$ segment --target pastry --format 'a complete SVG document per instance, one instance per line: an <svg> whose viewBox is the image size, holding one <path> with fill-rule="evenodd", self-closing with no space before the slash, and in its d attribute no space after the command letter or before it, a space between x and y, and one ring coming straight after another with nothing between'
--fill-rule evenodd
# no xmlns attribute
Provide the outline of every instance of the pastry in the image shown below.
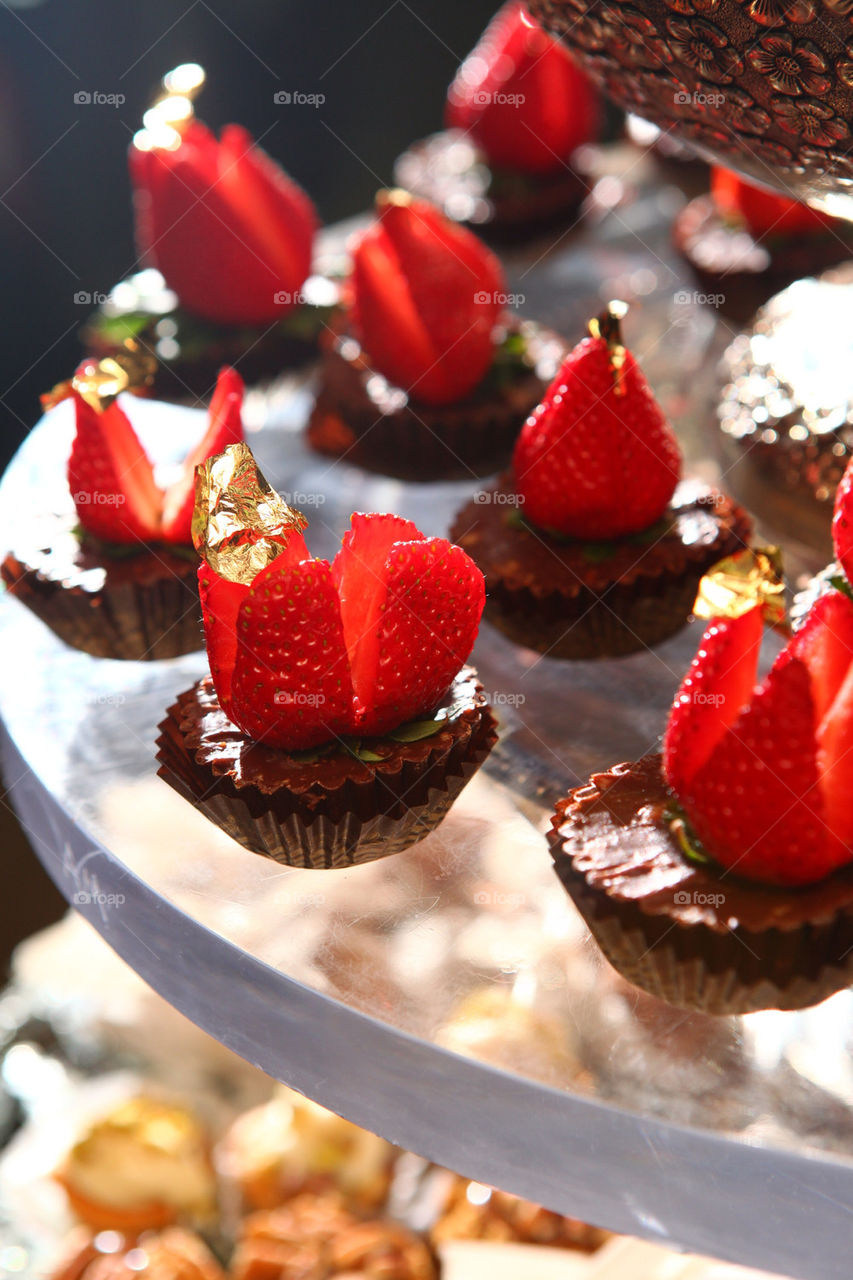
<svg viewBox="0 0 853 1280"><path fill-rule="evenodd" d="M145 1277L149 1280L224 1280L224 1272L199 1236L181 1227L169 1227L162 1231L148 1232L139 1237L105 1229L95 1234L86 1228L79 1228L72 1232L65 1243L62 1257L51 1273L50 1280L133 1280L137 1277Z"/></svg>
<svg viewBox="0 0 853 1280"><path fill-rule="evenodd" d="M111 1231L133 1236L177 1222L203 1224L212 1220L216 1211L216 1184L205 1130L193 1114L184 1108L142 1095L130 1098L93 1122L72 1147L55 1176L67 1194L69 1205L76 1217L96 1231Z"/></svg>
<svg viewBox="0 0 853 1280"><path fill-rule="evenodd" d="M770 300L757 314L750 328L735 338L724 354L719 414L725 458L734 491L764 522L817 552L825 563L830 554L830 505L849 458L853 409L853 339L849 322L853 268L850 263L816 279L801 279Z"/></svg>
<svg viewBox="0 0 853 1280"><path fill-rule="evenodd" d="M558 804L550 839L557 872L611 963L628 979L667 1001L713 1013L741 1013L764 1008L796 1009L814 1004L848 985L853 977L853 805L850 800L853 729L853 600L838 590L822 595L757 688L755 684L764 606L743 595L735 607L712 619L675 700L664 737L663 751L597 775Z"/></svg>
<svg viewBox="0 0 853 1280"><path fill-rule="evenodd" d="M159 728L160 776L246 847L286 863L324 868L372 859L404 849L432 831L493 746L495 723L473 670L463 666L476 638L484 597L482 575L466 554L443 539L425 539L411 522L389 515L356 515L333 564L310 558L301 534L306 522L265 485L246 446L239 444L200 468L194 532L204 562L198 574L211 675L180 696Z"/></svg>
<svg viewBox="0 0 853 1280"><path fill-rule="evenodd" d="M608 1232L546 1209L516 1196L450 1173L440 1213L430 1230L430 1238L436 1247L450 1240L489 1240L572 1249L592 1253L610 1237Z"/></svg>
<svg viewBox="0 0 853 1280"><path fill-rule="evenodd" d="M252 1214L244 1222L231 1267L232 1280L320 1280L420 1280L438 1280L438 1264L426 1240L399 1224L388 1220L360 1221L347 1212L336 1197L304 1195L275 1210Z"/></svg>
<svg viewBox="0 0 853 1280"><path fill-rule="evenodd" d="M315 450L383 474L419 482L487 474L506 464L521 423L540 398L564 351L556 335L507 314L506 307L512 300L498 259L467 230L449 221L432 206L401 191L379 193L377 219L353 247L352 275L345 288L350 303L334 320L323 353L318 394L308 429L308 441Z"/></svg>
<svg viewBox="0 0 853 1280"><path fill-rule="evenodd" d="M396 1149L379 1137L338 1116L288 1088L279 1086L271 1100L238 1116L216 1147L215 1158L221 1177L238 1190L240 1202L247 1211L271 1209L304 1192L337 1191L352 1212L376 1212L387 1199Z"/></svg>
<svg viewBox="0 0 853 1280"><path fill-rule="evenodd" d="M89 320L82 337L96 359L113 352L128 336L137 340L158 359L154 390L161 399L207 399L221 364L233 364L249 383L269 379L313 357L336 290L330 282L310 276L317 215L307 195L238 125L226 125L219 139L194 117L191 99L203 81L203 71L194 64L177 68L164 77L162 94L145 115L145 127L135 134L129 153L138 252L144 267L116 286Z"/></svg>
<svg viewBox="0 0 853 1280"><path fill-rule="evenodd" d="M716 561L744 545L752 526L745 512L724 495L698 482L680 482L681 458L677 442L630 351L623 347L619 327L622 304L613 303L565 361L543 400L524 425L515 448L512 471L474 498L457 514L450 535L481 567L487 584L486 618L516 642L558 659L623 655L661 642L685 624L702 574Z"/></svg>
<svg viewBox="0 0 853 1280"><path fill-rule="evenodd" d="M707 301L729 315L746 318L773 293L802 276L821 271L846 260L853 250L853 239L845 222L799 202L754 186L730 170L716 166L711 169L710 193L691 200L678 214L673 225L674 246L688 260L705 291Z"/></svg>
<svg viewBox="0 0 853 1280"><path fill-rule="evenodd" d="M432 201L449 217L474 227L484 238L500 243L524 239L553 226L567 227L574 220L589 189L578 150L599 137L604 113L599 94L562 45L535 23L523 4L510 0L499 11L457 73L447 94L446 129L412 145L396 162L395 181L419 197Z"/></svg>
<svg viewBox="0 0 853 1280"><path fill-rule="evenodd" d="M67 397L73 402L76 430L66 472L73 508L60 512L37 513L18 533L0 568L6 586L68 644L95 656L136 660L170 658L202 647L197 580L198 559L191 542L194 465L242 438L242 381L232 368L221 370L210 406L206 433L184 462L179 478L165 490L155 481L153 467L116 392L128 379L119 357L84 362L71 381L60 385L46 400L50 406Z"/></svg>

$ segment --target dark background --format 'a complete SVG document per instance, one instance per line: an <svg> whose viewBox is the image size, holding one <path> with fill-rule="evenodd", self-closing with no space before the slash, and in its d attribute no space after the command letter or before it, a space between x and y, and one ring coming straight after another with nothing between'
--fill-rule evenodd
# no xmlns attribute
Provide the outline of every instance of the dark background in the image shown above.
<svg viewBox="0 0 853 1280"><path fill-rule="evenodd" d="M0 262L3 326L0 366L0 467L39 416L38 394L71 373L81 353L75 334L88 309L74 301L75 292L103 293L136 266L125 150L166 70L183 61L200 61L209 76L196 113L214 129L232 120L245 125L308 191L326 223L367 207L377 187L390 183L393 160L409 141L440 127L445 88L497 5L497 0L242 0L147 0L133 4L107 0L2 0L0 7ZM0 898L0 976L10 949L19 938L58 914L63 906L12 822L8 801L0 791L0 840L5 885ZM272 95L279 89L326 95L323 106L275 106ZM120 106L74 103L78 91L125 95Z"/></svg>

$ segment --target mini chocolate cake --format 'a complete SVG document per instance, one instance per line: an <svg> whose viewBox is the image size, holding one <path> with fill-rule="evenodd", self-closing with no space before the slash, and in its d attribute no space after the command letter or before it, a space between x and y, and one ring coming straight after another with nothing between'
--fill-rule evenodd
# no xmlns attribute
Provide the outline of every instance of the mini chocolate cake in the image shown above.
<svg viewBox="0 0 853 1280"><path fill-rule="evenodd" d="M75 529L75 516L34 520L31 532L8 553L0 566L0 573L9 590L68 644L97 657L133 660L169 659L204 647L197 578L198 556L188 547L186 556L164 546L151 547L134 544L112 548Z"/></svg>
<svg viewBox="0 0 853 1280"><path fill-rule="evenodd" d="M719 409L722 438L735 492L761 519L817 551L825 562L832 554L830 531L832 501L851 454L853 435L853 337L849 321L853 290L853 265L847 265L816 279L801 279L762 306L750 329L733 340L723 359L724 386Z"/></svg>
<svg viewBox="0 0 853 1280"><path fill-rule="evenodd" d="M462 130L448 128L411 145L396 161L394 171L395 184L436 205L449 217L468 226L490 244L512 244L559 226L563 230L570 225L590 190L590 185L582 171L562 164L553 172L539 174L515 172L490 167L485 156Z"/></svg>
<svg viewBox="0 0 853 1280"><path fill-rule="evenodd" d="M450 533L451 539L469 553L485 575L487 595L485 616L512 640L551 657L574 659L624 655L659 643L680 629L691 612L700 578L717 561L743 547L753 527L747 514L726 496L696 481L681 482L663 519L643 533L607 542L590 542L553 536L525 524L511 475L506 475L495 485L476 496L458 513Z"/></svg>
<svg viewBox="0 0 853 1280"><path fill-rule="evenodd" d="M690 264L704 289L723 314L745 321L771 294L805 275L827 269L847 259L853 251L853 240L846 242L834 227L784 234L770 234L756 238L745 225L737 225L722 213L711 195L701 195L690 201L677 216L673 225L673 244Z"/></svg>
<svg viewBox="0 0 853 1280"><path fill-rule="evenodd" d="M319 341L337 300L337 285L323 277L310 277L303 286L304 300L273 323L255 327L218 324L192 314L179 306L176 294L168 288L161 274L151 267L121 282L85 324L80 334L87 353L98 360L119 350L130 337L157 358L151 390L154 399L195 402L208 399L216 383L217 373L224 364L236 368L247 385L267 381L300 367L317 358Z"/></svg>
<svg viewBox="0 0 853 1280"><path fill-rule="evenodd" d="M384 475L414 482L487 475L506 465L522 423L541 398L566 351L562 340L554 333L526 320L512 323L496 351L494 363L481 384L464 399L448 405L428 405L412 399L373 370L359 343L345 329L336 335L323 353L320 389L308 428L308 441L314 449Z"/></svg>
<svg viewBox="0 0 853 1280"><path fill-rule="evenodd" d="M663 777L661 756L656 754L597 775L558 803L549 839L557 873L611 964L632 983L669 1002L713 1014L740 1014L767 1008L796 1009L816 1003L853 981L853 869L848 865L815 885L789 890L751 882L684 855L671 793Z"/></svg>
<svg viewBox="0 0 853 1280"><path fill-rule="evenodd" d="M329 748L294 754L253 741L232 724L221 709L209 676L178 697L158 729L159 776L246 848L285 864L328 869L383 857L411 846L434 830L494 744L496 723L472 669L462 668L448 693L447 714L436 710L437 731L420 734L426 722L404 727L385 738L335 743Z"/></svg>

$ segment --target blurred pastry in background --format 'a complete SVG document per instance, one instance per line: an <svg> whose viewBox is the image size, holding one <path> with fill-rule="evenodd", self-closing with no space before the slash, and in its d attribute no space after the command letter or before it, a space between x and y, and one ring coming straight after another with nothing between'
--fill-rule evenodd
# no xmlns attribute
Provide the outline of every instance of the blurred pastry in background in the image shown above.
<svg viewBox="0 0 853 1280"><path fill-rule="evenodd" d="M397 1150L383 1139L343 1119L287 1087L279 1085L271 1101L243 1113L232 1124L215 1149L215 1165L227 1187L237 1189L244 1210L270 1210L305 1192L333 1191L339 1194L342 1204L356 1212L372 1212L382 1205L387 1197Z"/></svg>
<svg viewBox="0 0 853 1280"><path fill-rule="evenodd" d="M548 1210L522 1198L447 1172L447 1185L440 1213L430 1232L430 1237L436 1246L449 1240L472 1239L534 1244L593 1252L610 1238L609 1232Z"/></svg>
<svg viewBox="0 0 853 1280"><path fill-rule="evenodd" d="M94 1234L86 1228L78 1228L68 1237L60 1260L51 1274L50 1280L130 1280L136 1277L146 1277L150 1280L224 1280L224 1271L198 1235L181 1227L169 1227L163 1231L144 1234L139 1238L110 1230Z"/></svg>
<svg viewBox="0 0 853 1280"><path fill-rule="evenodd" d="M212 1222L217 1212L216 1182L210 1155L208 1135L196 1117L186 1108L141 1095L125 1100L91 1124L67 1154L55 1176L67 1194L69 1205L76 1217L96 1230L117 1231L133 1235L177 1222L200 1224Z"/></svg>

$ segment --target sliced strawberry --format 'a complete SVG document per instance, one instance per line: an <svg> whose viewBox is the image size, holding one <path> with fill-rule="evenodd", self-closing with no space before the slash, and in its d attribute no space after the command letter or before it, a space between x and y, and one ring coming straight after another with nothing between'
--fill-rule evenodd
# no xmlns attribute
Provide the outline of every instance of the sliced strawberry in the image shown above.
<svg viewBox="0 0 853 1280"><path fill-rule="evenodd" d="M232 682L237 648L237 622L239 610L250 589L248 585L233 582L222 577L203 561L198 568L198 579L206 644L211 673L219 701L227 715L231 715Z"/></svg>
<svg viewBox="0 0 853 1280"><path fill-rule="evenodd" d="M524 515L540 528L583 539L620 537L646 529L663 515L680 477L681 459L678 443L631 352L625 349L617 384L611 349L603 338L587 337L569 354L544 399L524 425L516 443L513 462L518 493L524 500Z"/></svg>
<svg viewBox="0 0 853 1280"><path fill-rule="evenodd" d="M695 774L685 808L700 839L718 861L739 875L758 881L786 885L806 884L819 880L849 858L849 852L827 829L817 769L814 707L809 673L803 662L786 651L782 654L748 706L719 741L708 762Z"/></svg>
<svg viewBox="0 0 853 1280"><path fill-rule="evenodd" d="M468 231L449 220L430 204L397 192L379 194L379 219L359 240L353 250L352 294L354 328L372 364L389 379L426 403L446 403L463 398L480 382L494 359L493 331L507 286L498 259Z"/></svg>
<svg viewBox="0 0 853 1280"><path fill-rule="evenodd" d="M372 674L363 667L355 690L362 714L361 728L364 733L382 734L435 707L473 648L485 599L484 576L464 551L443 539L433 538L420 541L394 544L386 563L387 596L377 637L378 662Z"/></svg>
<svg viewBox="0 0 853 1280"><path fill-rule="evenodd" d="M853 583L853 460L847 467L838 488L835 500L832 532L835 554L849 583Z"/></svg>
<svg viewBox="0 0 853 1280"><path fill-rule="evenodd" d="M219 373L216 388L209 407L207 429L203 437L184 462L180 478L166 490L163 499L161 536L164 541L189 545L191 541L191 527L195 496L195 471L197 466L225 449L229 445L243 440L243 426L241 414L244 386L243 381L234 369L226 366Z"/></svg>
<svg viewBox="0 0 853 1280"><path fill-rule="evenodd" d="M328 562L307 560L290 566L280 556L257 575L238 614L238 637L230 716L246 734L267 745L296 750L314 746L353 729L353 691L343 633L340 605Z"/></svg>
<svg viewBox="0 0 853 1280"><path fill-rule="evenodd" d="M818 765L821 777L821 788L827 825L835 837L847 847L853 846L853 667L850 667L834 701L820 723L817 735L818 747Z"/></svg>
<svg viewBox="0 0 853 1280"><path fill-rule="evenodd" d="M790 651L806 665L811 677L816 723L820 724L832 706L844 681L853 660L853 602L844 593L833 591L819 598L811 609L804 624L791 641Z"/></svg>
<svg viewBox="0 0 853 1280"><path fill-rule="evenodd" d="M679 797L689 791L689 784L699 770L708 760L725 732L748 704L754 691L759 653L763 630L762 610L758 606L736 619L716 619L708 628L673 703L663 742L664 772L669 784Z"/></svg>
<svg viewBox="0 0 853 1280"><path fill-rule="evenodd" d="M74 391L76 433L68 464L68 482L80 522L87 531L104 540L121 543L156 540L159 535L161 493L154 481L151 464L130 422L116 400L100 414Z"/></svg>
<svg viewBox="0 0 853 1280"><path fill-rule="evenodd" d="M378 631L387 597L388 585L386 562L395 543L423 540L424 536L412 522L394 515L353 513L351 525L332 564L333 579L340 598L342 622L354 689L369 688L374 679L378 663Z"/></svg>

